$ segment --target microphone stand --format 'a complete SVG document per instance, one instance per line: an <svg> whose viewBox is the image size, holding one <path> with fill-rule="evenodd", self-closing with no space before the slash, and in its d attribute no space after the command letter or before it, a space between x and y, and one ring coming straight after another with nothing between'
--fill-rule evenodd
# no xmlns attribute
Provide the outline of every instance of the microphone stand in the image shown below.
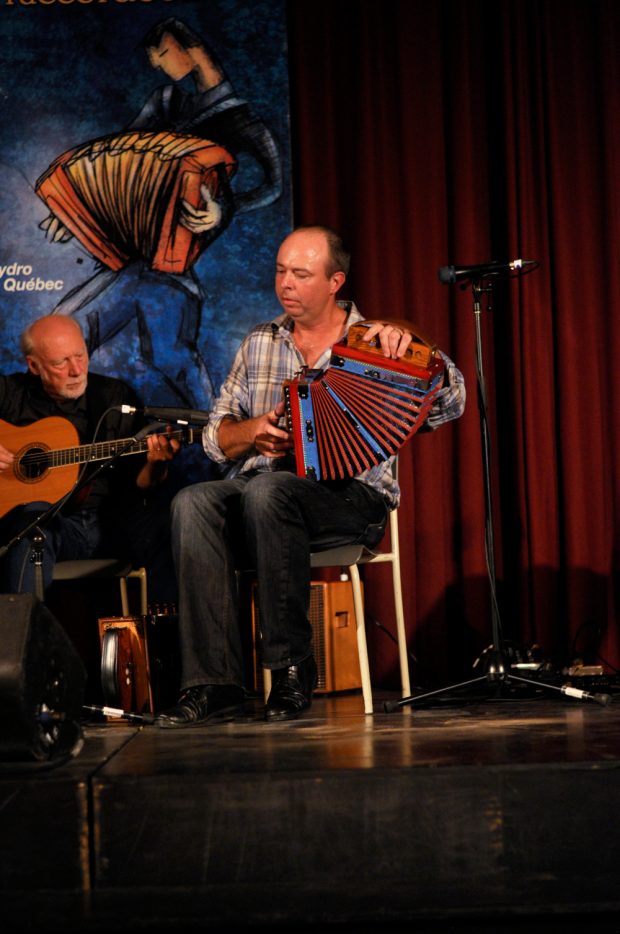
<svg viewBox="0 0 620 934"><path fill-rule="evenodd" d="M471 279L475 328L475 353L478 402L481 432L485 511L485 554L491 602L492 645L485 650L475 664L482 660L485 671L481 676L435 690L403 698L398 702L384 702L384 712L391 712L401 707L410 706L426 701L430 698L443 696L484 683L493 688L495 696L499 695L502 685L514 682L561 693L574 699L592 701L606 707L612 700L609 694L595 694L567 685L559 686L515 675L505 658L502 648L501 623L496 588L495 548L491 477L491 450L481 332L481 294L492 292L492 286L482 284L486 277L483 272Z"/></svg>

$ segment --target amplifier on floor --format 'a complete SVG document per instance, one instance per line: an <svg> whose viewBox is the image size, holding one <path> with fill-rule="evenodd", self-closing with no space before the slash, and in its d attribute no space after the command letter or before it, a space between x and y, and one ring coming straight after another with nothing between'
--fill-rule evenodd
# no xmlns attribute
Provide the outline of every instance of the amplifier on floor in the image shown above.
<svg viewBox="0 0 620 934"><path fill-rule="evenodd" d="M312 582L310 597L310 620L313 632L313 647L318 670L318 685L315 693L337 693L361 688L361 680L352 589L350 581ZM263 690L260 637L260 612L256 584L252 589L252 621L253 639L254 689L260 694Z"/></svg>

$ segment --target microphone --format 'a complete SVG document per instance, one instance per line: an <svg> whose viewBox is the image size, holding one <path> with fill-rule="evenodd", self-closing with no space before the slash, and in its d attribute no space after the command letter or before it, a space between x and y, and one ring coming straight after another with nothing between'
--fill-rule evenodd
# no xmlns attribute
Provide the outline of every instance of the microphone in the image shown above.
<svg viewBox="0 0 620 934"><path fill-rule="evenodd" d="M132 721L148 723L153 723L155 719L155 715L148 713L144 713L140 714L129 712L119 708L115 708L107 706L83 705L81 709L102 714L109 717L126 719Z"/></svg>
<svg viewBox="0 0 620 934"><path fill-rule="evenodd" d="M184 425L190 424L205 425L209 418L209 413L205 411L187 409L171 407L150 407L146 406L139 408L125 404L119 406L115 406L114 409L125 414L142 414L156 420Z"/></svg>
<svg viewBox="0 0 620 934"><path fill-rule="evenodd" d="M460 279L479 279L492 276L507 275L513 272L530 271L540 264L535 260L516 259L511 261L501 262L492 262L478 265L460 266L443 266L438 271L438 277L443 284L451 284Z"/></svg>

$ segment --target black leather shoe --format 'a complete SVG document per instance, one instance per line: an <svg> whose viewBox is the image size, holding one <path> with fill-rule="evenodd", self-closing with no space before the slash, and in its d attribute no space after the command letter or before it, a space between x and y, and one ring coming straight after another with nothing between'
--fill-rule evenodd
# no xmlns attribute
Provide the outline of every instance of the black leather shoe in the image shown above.
<svg viewBox="0 0 620 934"><path fill-rule="evenodd" d="M272 685L265 711L265 718L269 721L278 721L296 719L302 712L310 707L312 700L312 694L317 685L317 668L314 656L310 656L299 664L272 671Z"/></svg>
<svg viewBox="0 0 620 934"><path fill-rule="evenodd" d="M233 685L201 685L188 688L182 694L176 705L156 715L155 722L158 726L165 728L185 727L199 725L217 717L223 719L237 712L244 706L245 696L243 689Z"/></svg>

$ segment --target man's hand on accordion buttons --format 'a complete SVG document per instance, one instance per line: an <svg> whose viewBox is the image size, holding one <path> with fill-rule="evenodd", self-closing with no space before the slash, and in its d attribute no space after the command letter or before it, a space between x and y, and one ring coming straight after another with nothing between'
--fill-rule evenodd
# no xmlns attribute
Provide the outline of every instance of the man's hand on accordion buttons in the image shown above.
<svg viewBox="0 0 620 934"><path fill-rule="evenodd" d="M287 431L280 428L279 423L284 414L284 404L281 400L276 405L274 409L268 412L257 420L257 428L254 440L254 446L259 454L272 458L284 457L293 447L292 435Z"/></svg>
<svg viewBox="0 0 620 934"><path fill-rule="evenodd" d="M378 322L369 326L367 331L363 337L363 341L369 342L377 338L383 350L385 356L395 359L402 357L407 350L413 337L412 332L401 327L396 324L385 324Z"/></svg>
<svg viewBox="0 0 620 934"><path fill-rule="evenodd" d="M39 224L39 229L43 230L47 241L51 243L59 242L64 243L70 240L73 236L69 230L51 213Z"/></svg>
<svg viewBox="0 0 620 934"><path fill-rule="evenodd" d="M180 223L194 234L206 233L219 225L222 217L222 210L220 205L213 197L207 185L202 184L200 190L204 203L204 207L198 208L190 204L187 200L183 199L180 219Z"/></svg>

